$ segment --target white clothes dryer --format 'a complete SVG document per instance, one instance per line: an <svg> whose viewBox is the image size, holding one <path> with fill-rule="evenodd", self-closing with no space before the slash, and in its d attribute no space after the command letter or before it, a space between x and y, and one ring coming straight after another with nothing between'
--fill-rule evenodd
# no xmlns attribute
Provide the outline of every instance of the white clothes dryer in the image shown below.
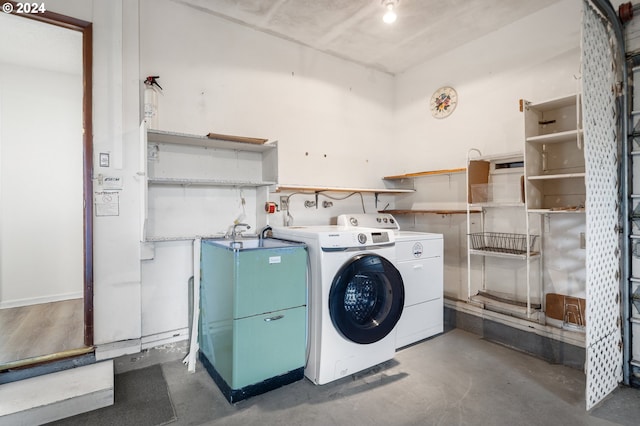
<svg viewBox="0 0 640 426"><path fill-rule="evenodd" d="M404 287L401 275L395 265L395 240L393 231L376 229L352 229L336 226L273 227L274 238L303 242L308 246L310 273L308 300L309 317L308 356L304 375L314 383L320 385L333 381L392 359L395 353L396 327L404 306Z"/></svg>
<svg viewBox="0 0 640 426"><path fill-rule="evenodd" d="M356 229L363 227L393 230L396 242L396 266L401 273L405 287L405 304L402 315L397 327L396 348L400 348L443 332L444 320L443 291L443 235L435 233L401 231L398 223L392 215L387 213L375 213L373 214L346 214L338 216L337 221L338 225Z"/></svg>

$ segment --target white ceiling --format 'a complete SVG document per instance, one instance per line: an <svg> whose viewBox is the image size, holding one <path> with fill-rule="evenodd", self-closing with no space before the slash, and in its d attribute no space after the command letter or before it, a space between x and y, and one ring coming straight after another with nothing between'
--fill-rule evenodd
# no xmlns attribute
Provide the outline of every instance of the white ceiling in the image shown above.
<svg viewBox="0 0 640 426"><path fill-rule="evenodd" d="M298 42L324 52L393 74L402 72L413 66L485 35L561 0L401 0L396 8L398 19L392 26L381 22L385 10L380 0L173 0L204 12L236 22L264 32Z"/></svg>

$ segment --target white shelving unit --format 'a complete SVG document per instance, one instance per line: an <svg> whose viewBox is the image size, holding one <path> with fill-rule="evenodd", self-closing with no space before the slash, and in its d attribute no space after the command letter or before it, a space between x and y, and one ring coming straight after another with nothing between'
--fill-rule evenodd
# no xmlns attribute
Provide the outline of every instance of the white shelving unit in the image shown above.
<svg viewBox="0 0 640 426"><path fill-rule="evenodd" d="M143 129L141 131L141 166L143 178L141 182L144 204L141 210L141 242L183 240L217 235L212 213L232 215L240 198L243 208L246 202L252 210L268 200L269 188L277 184L277 142L261 143L249 138L243 141L225 139L222 135L212 137Z"/></svg>
<svg viewBox="0 0 640 426"><path fill-rule="evenodd" d="M523 102L525 121L525 166L527 207L530 212L561 213L584 211L586 192L584 181L585 177L585 164L582 146L582 132L580 120L580 102L578 96L572 95L540 103Z"/></svg>
<svg viewBox="0 0 640 426"><path fill-rule="evenodd" d="M524 156L522 152L488 156L482 156L478 150L471 149L467 161L467 243L468 297L470 302L487 309L522 318L537 320L541 305L540 273L531 274L532 263L540 266L540 252L533 249L538 246L537 236L532 236L528 231L527 213L524 201ZM480 210L479 221L473 221L472 212Z"/></svg>
<svg viewBox="0 0 640 426"><path fill-rule="evenodd" d="M540 232L540 251L544 254L541 264L541 294L546 323L569 328L574 331L585 325L584 312L567 312L567 302L558 302L564 300L571 300L572 306L583 306L586 283L583 278L585 267L586 225L585 208L586 197L584 153L580 95L571 95L537 103L521 100L524 117L525 145L525 192L528 233Z"/></svg>

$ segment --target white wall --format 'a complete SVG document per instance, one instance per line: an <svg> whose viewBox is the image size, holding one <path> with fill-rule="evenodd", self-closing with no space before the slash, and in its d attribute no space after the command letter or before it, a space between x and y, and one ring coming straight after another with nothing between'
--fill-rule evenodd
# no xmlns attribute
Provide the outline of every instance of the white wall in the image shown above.
<svg viewBox="0 0 640 426"><path fill-rule="evenodd" d="M396 129L394 139L401 147L396 152L397 173L466 166L467 149L474 147L480 149L484 155L523 150L523 118L518 109L518 101L522 98L535 102L577 92L577 81L573 78L579 74L581 2L577 0L565 0L464 46L413 68L397 77L396 106L394 125ZM445 119L434 119L429 112L429 98L437 88L446 85L454 87L458 94L458 106L452 115Z"/></svg>
<svg viewBox="0 0 640 426"><path fill-rule="evenodd" d="M200 134L212 132L277 139L280 147L280 183L330 186L383 187L380 176L440 168L464 167L467 149L475 146L487 154L522 149L522 118L516 107L519 98L538 100L575 91L574 74L578 73L580 2L567 0L394 78L168 1L140 0L140 50L138 58L138 9L135 1L122 2L59 0L54 11L94 22L94 142L96 159L99 152L112 153L112 166L107 170L96 167L96 172L123 177L124 186L120 194L120 216L95 218L95 310L96 344L140 338L144 334L185 325L186 293L175 299L176 291L186 291L184 282L190 272L188 245L176 244L158 249L156 260L139 262L138 122L141 81L147 75L158 75L165 92L159 98L159 127L164 130ZM355 196L328 209L305 209L301 203L312 196L292 196L296 224L330 221L336 214L361 208ZM452 116L444 120L431 119L427 102L435 88L447 84L456 87L461 102ZM441 230L455 237L464 235L459 218L424 216L410 219L416 228ZM149 322L173 296L179 306L161 320ZM400 198L406 204L440 201L440 194L427 192L414 199ZM462 275L458 258L448 265L451 273ZM374 209L372 196L364 197L368 212ZM393 198L384 196L380 206L393 203ZM179 271L172 275L162 274L164 269ZM273 215L272 223L283 218ZM457 252L453 245L446 253Z"/></svg>
<svg viewBox="0 0 640 426"><path fill-rule="evenodd" d="M81 63L78 59L77 66L78 75L12 64L0 63L0 287L0 308L13 307L83 297L82 140L82 86L80 74ZM77 42L78 56L82 46Z"/></svg>
<svg viewBox="0 0 640 426"><path fill-rule="evenodd" d="M159 75L163 93L159 98L159 128L164 130L203 135L209 132L266 138L279 141L279 183L284 184L360 187L382 187L380 178L396 168L383 154L392 142L392 106L394 87L393 77L245 27L167 0L156 1L141 0L140 79L150 75ZM166 30L169 21L173 30Z"/></svg>
<svg viewBox="0 0 640 426"><path fill-rule="evenodd" d="M95 190L101 190L96 177L100 174L122 177L123 187L119 197L119 216L94 217L94 343L100 344L141 338L140 258L139 225L140 200L138 174L139 168L139 133L138 22L138 6L136 1L70 0L59 0L53 5L46 4L49 10L93 23L93 123ZM112 165L108 168L100 168L97 159L100 152L110 153Z"/></svg>
<svg viewBox="0 0 640 426"><path fill-rule="evenodd" d="M483 155L500 154L524 150L524 118L519 109L519 99L537 102L574 93L578 90L580 67L580 42L581 2L577 0L564 0L464 46L409 70L396 78L394 129L394 140L399 148L395 152L396 174L427 170L448 169L466 166L467 151L471 148L479 148ZM445 294L450 297L467 300L466 221L463 216L420 215L413 218L403 218L404 222L413 229L443 233L445 237ZM446 176L419 179L420 190L414 195L399 200L398 208L422 208L443 203L451 205L464 205L466 193L464 175L455 175L450 178ZM456 110L447 119L434 119L429 112L429 100L435 89L446 85L455 87L459 101Z"/></svg>

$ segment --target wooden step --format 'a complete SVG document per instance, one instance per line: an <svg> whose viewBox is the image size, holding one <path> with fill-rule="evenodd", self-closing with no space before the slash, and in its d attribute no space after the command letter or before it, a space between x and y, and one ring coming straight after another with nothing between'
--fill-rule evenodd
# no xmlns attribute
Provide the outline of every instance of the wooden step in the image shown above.
<svg viewBox="0 0 640 426"><path fill-rule="evenodd" d="M113 359L101 362L61 371L1 385L0 390L0 426L9 425L39 425L114 404L114 378Z"/></svg>

